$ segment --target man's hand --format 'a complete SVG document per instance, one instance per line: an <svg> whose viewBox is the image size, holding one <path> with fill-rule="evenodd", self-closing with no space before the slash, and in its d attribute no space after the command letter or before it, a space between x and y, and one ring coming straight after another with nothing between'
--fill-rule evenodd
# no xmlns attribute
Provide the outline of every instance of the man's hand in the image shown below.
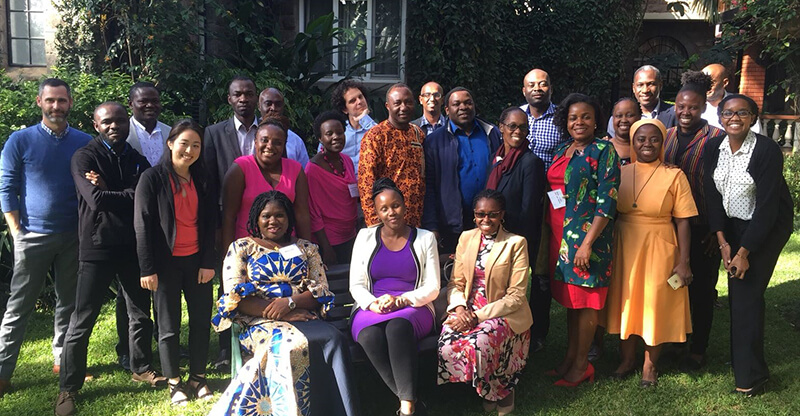
<svg viewBox="0 0 800 416"><path fill-rule="evenodd" d="M103 179L99 174L92 170L85 173L85 178L93 185L106 192L107 187Z"/></svg>

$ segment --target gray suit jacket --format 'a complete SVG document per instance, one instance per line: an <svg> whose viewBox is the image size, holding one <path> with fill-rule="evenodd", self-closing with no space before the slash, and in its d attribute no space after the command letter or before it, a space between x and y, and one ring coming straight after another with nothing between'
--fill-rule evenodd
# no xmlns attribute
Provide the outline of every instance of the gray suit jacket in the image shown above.
<svg viewBox="0 0 800 416"><path fill-rule="evenodd" d="M204 160L208 174L208 179L209 187L218 200L221 213L221 188L225 175L235 159L242 156L234 123L233 118L206 127L204 135L204 146L203 150Z"/></svg>
<svg viewBox="0 0 800 416"><path fill-rule="evenodd" d="M131 117L130 127L129 134L127 141L136 151L143 155L144 155L141 146L139 137L136 129L133 124L133 117ZM164 123L157 121L157 125L161 131L163 143L166 143L166 140L171 130L171 127Z"/></svg>

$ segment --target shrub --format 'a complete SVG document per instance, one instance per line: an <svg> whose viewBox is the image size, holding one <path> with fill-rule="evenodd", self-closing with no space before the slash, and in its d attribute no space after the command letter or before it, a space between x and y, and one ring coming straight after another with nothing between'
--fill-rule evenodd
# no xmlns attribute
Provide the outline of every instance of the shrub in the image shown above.
<svg viewBox="0 0 800 416"><path fill-rule="evenodd" d="M783 173L790 192L794 205L795 223L797 223L800 215L800 153L795 153L786 157L784 161L784 166Z"/></svg>

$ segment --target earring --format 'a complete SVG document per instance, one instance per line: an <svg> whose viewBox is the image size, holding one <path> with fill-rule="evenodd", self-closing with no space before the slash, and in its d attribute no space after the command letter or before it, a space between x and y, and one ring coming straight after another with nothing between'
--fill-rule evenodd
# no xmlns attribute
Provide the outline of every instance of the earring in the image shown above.
<svg viewBox="0 0 800 416"><path fill-rule="evenodd" d="M501 219L501 224L504 224L505 223L505 219L503 219L505 218Z"/></svg>

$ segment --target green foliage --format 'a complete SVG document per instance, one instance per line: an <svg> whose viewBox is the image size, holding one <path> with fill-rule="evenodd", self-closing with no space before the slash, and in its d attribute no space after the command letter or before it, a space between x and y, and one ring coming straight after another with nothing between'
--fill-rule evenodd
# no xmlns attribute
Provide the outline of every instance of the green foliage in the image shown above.
<svg viewBox="0 0 800 416"><path fill-rule="evenodd" d="M94 135L92 116L95 106L105 101L117 101L127 106L129 88L132 83L129 75L113 70L108 70L99 75L57 67L47 77L57 77L68 83L72 89L73 106L68 119L70 126ZM41 121L41 110L35 105L39 81L23 80L14 81L0 71L0 145L5 142L10 134L14 131ZM165 96L165 108L160 119L169 124L181 117L169 109L171 101Z"/></svg>
<svg viewBox="0 0 800 416"><path fill-rule="evenodd" d="M800 111L800 0L730 0L730 6L737 7L734 19L722 25L723 33L723 44L731 50L745 50L753 46L761 50L761 58L766 60L768 65L778 65L784 69L785 76L776 85L770 86L773 90L777 88L783 89L788 101L793 102L794 112Z"/></svg>
<svg viewBox="0 0 800 416"><path fill-rule="evenodd" d="M783 173L789 189L794 205L794 209L795 217L800 216L800 153L796 153L785 157Z"/></svg>
<svg viewBox="0 0 800 416"><path fill-rule="evenodd" d="M524 102L520 92L523 75L535 67L544 69L551 74L555 102L569 93L578 91L594 95L603 102L610 98L613 81L622 73L623 62L635 45L634 40L643 16L643 0L626 1L620 0L500 0L489 2L452 2L445 0L417 2L409 10L407 34L408 41L406 71L409 84L416 88L429 80L437 80L448 89L462 84L474 91L480 112L491 119L507 106Z"/></svg>
<svg viewBox="0 0 800 416"><path fill-rule="evenodd" d="M127 0L72 0L54 3L64 22L58 27L56 35L56 46L61 67L99 74L109 71L117 71L129 75L129 83L145 79L152 80L172 97L175 104L184 104L200 98L203 69L203 62L200 53L198 20L203 2L185 2L177 0L161 0L156 3Z"/></svg>

